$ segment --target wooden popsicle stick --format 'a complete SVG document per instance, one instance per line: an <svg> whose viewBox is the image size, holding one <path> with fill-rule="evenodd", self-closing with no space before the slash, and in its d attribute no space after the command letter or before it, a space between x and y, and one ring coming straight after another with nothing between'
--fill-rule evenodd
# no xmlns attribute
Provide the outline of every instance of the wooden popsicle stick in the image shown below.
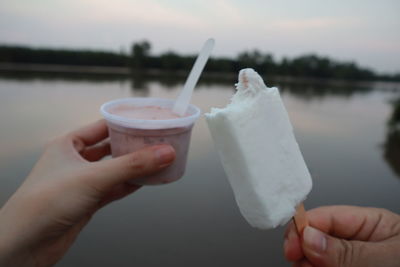
<svg viewBox="0 0 400 267"><path fill-rule="evenodd" d="M306 216L306 211L305 211L303 203L301 203L297 206L296 211L296 212L293 218L297 231L300 236L302 236L303 231L305 227L309 225L308 220Z"/></svg>

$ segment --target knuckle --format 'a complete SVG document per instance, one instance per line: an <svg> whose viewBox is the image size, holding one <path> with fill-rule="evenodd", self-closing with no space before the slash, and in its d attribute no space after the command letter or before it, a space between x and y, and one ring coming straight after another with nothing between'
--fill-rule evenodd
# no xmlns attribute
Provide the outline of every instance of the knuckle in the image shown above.
<svg viewBox="0 0 400 267"><path fill-rule="evenodd" d="M391 232L395 234L400 235L400 215L398 219L398 220L394 222L392 227L391 230L392 230Z"/></svg>
<svg viewBox="0 0 400 267"><path fill-rule="evenodd" d="M61 135L49 140L45 145L46 148L50 148L55 146L62 145L68 142L73 142L76 138L71 134L67 134L65 135Z"/></svg>
<svg viewBox="0 0 400 267"><path fill-rule="evenodd" d="M61 138L59 139L68 140L74 140L78 138L72 133L68 133L59 137Z"/></svg>
<svg viewBox="0 0 400 267"><path fill-rule="evenodd" d="M145 164L136 162L133 166L132 166L135 171L139 173L141 173L145 171L146 170L146 166Z"/></svg>
<svg viewBox="0 0 400 267"><path fill-rule="evenodd" d="M359 258L360 251L356 245L355 247L353 243L346 240L341 239L339 240L340 244L340 250L339 250L337 262L338 262L338 266L349 267L353 266L357 266L355 263L355 259Z"/></svg>
<svg viewBox="0 0 400 267"><path fill-rule="evenodd" d="M73 144L83 143L81 140L81 139L76 136L72 135L67 135L67 138L65 139L72 141Z"/></svg>
<svg viewBox="0 0 400 267"><path fill-rule="evenodd" d="M129 169L135 172L142 172L146 169L146 165L142 158L137 154L136 153L131 156L130 157L128 161L128 165Z"/></svg>
<svg viewBox="0 0 400 267"><path fill-rule="evenodd" d="M85 146L85 144L79 139L75 139L73 141L73 145L74 147L78 152L82 152L84 150Z"/></svg>

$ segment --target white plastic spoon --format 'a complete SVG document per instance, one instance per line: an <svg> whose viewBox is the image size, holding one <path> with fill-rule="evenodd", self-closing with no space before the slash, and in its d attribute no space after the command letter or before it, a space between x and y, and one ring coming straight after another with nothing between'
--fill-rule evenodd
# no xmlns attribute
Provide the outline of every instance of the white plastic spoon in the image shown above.
<svg viewBox="0 0 400 267"><path fill-rule="evenodd" d="M173 113L178 114L176 115L182 116L185 114L190 102L194 87L195 87L202 72L207 62L215 43L214 39L211 38L206 41L201 50L196 60L186 81L183 88L175 102L173 109Z"/></svg>

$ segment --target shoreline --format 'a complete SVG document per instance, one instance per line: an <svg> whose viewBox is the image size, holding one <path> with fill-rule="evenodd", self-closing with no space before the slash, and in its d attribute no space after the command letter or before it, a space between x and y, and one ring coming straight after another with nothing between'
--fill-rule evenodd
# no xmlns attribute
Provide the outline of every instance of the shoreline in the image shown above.
<svg viewBox="0 0 400 267"><path fill-rule="evenodd" d="M171 76L185 79L190 71L177 70L179 71L156 69L137 70L127 67L103 66L88 66L52 64L30 64L12 63L0 62L0 73L11 73L15 72L20 73L44 73L67 74L102 75L116 75L128 78L132 76L140 75L149 76ZM376 80L343 80L328 78L303 77L291 76L271 75L265 80L270 81L286 83L322 83L345 84L359 84L375 82L394 83L398 83L400 81ZM206 71L201 75L206 78L224 80L234 80L237 78L237 74L232 72L212 72ZM265 75L260 75L264 78L265 78Z"/></svg>

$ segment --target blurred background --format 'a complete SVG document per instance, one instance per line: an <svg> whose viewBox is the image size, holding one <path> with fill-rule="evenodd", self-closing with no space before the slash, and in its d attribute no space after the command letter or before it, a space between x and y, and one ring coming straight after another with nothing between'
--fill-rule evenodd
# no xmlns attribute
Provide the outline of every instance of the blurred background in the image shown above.
<svg viewBox="0 0 400 267"><path fill-rule="evenodd" d="M305 203L307 209L323 205L343 204L382 207L400 213L400 16L400 2L360 0L338 1L247 1L221 0L208 1L158 0L137 1L131 0L62 0L54 1L2 0L0 4L0 123L0 207L6 201L26 177L49 139L100 118L99 108L102 103L115 98L145 96L176 98L202 44L208 37L215 37L217 46L195 91L192 102L206 112L212 107L224 107L233 93L238 69L251 66L264 77L267 85L279 88L293 124L296 136L313 178L314 188ZM283 227L268 232L251 228L241 216L211 140L205 121L202 117L194 127L186 174L180 181L164 186L149 186L128 197L105 208L96 215L58 266L290 266L283 258Z"/></svg>

